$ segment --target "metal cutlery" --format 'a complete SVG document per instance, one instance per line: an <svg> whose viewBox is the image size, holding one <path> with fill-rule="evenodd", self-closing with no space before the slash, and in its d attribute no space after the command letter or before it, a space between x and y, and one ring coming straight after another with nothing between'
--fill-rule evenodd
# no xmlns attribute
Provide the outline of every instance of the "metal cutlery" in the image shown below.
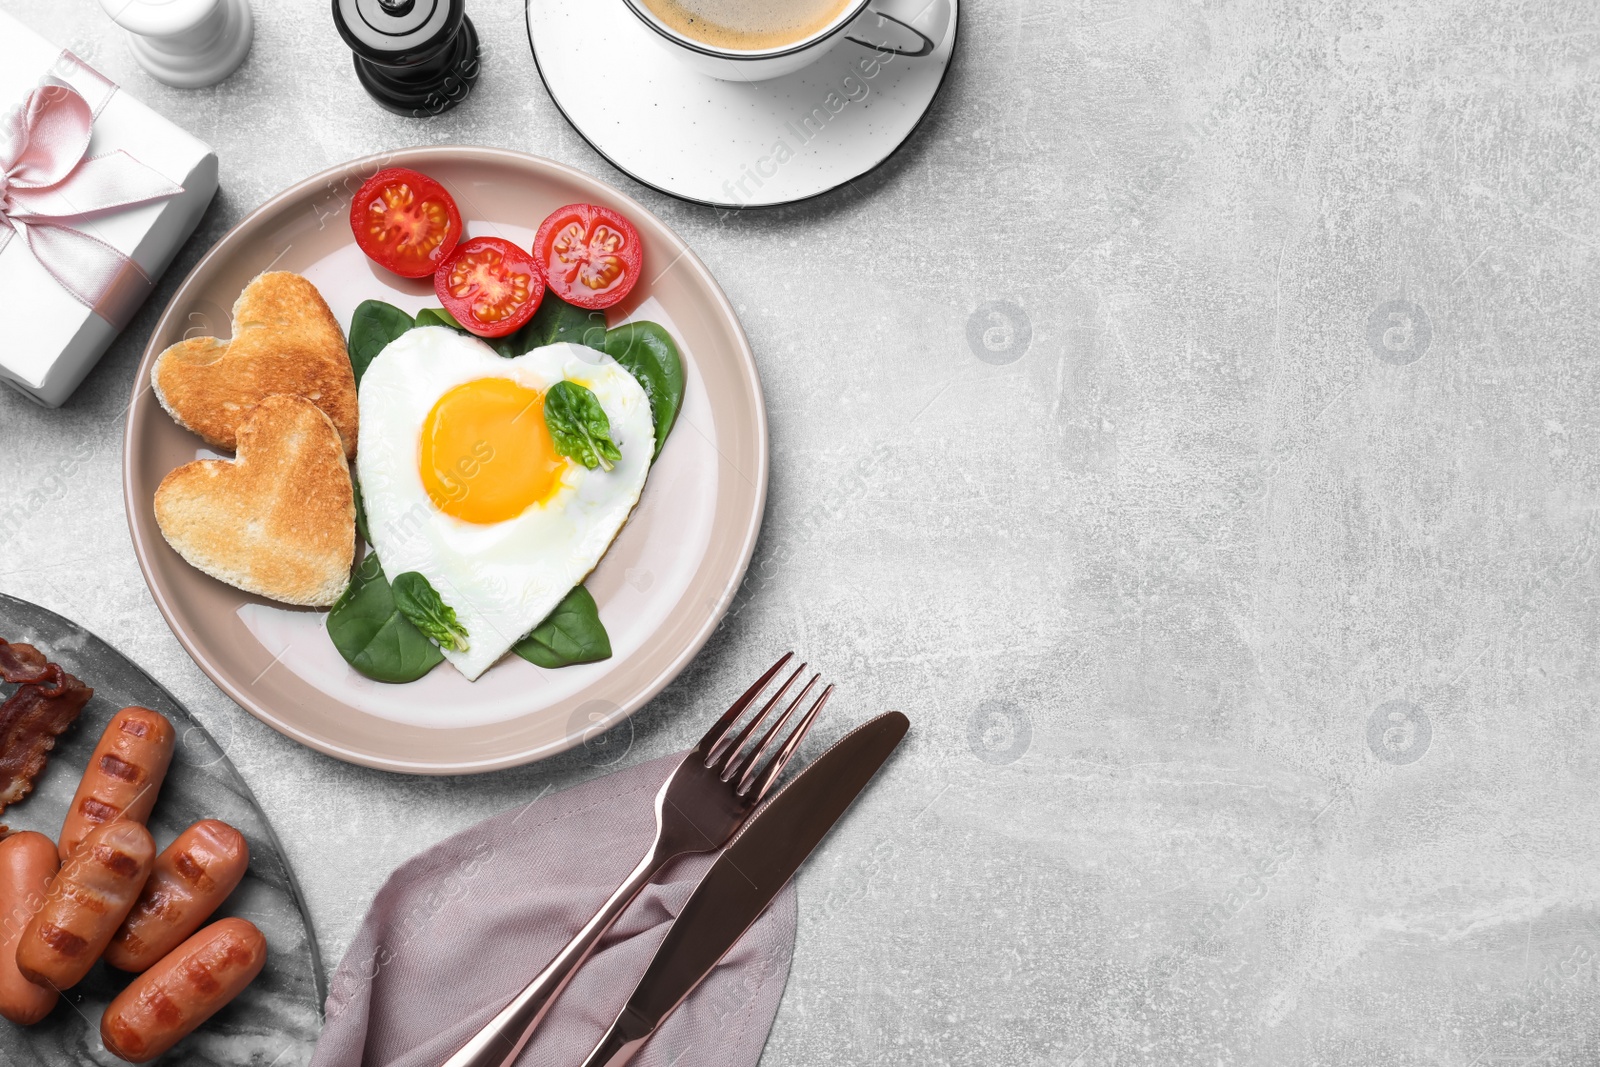
<svg viewBox="0 0 1600 1067"><path fill-rule="evenodd" d="M747 745L807 667L802 663L741 729L740 720L792 658L788 652L761 676L727 711L675 769L655 797L656 831L654 841L634 869L581 930L525 988L441 1067L510 1067L553 1002L601 938L633 900L672 859L685 854L715 851L727 843L766 797L828 700L834 688L828 684L804 712L800 709L821 676L815 673L750 750ZM763 764L763 759L776 745L776 752Z"/></svg>
<svg viewBox="0 0 1600 1067"><path fill-rule="evenodd" d="M858 795L907 732L910 723L902 713L890 711L857 728L802 771L750 820L710 869L675 920L635 991L582 1067L621 1067L636 1054L657 1027L698 985L751 926Z"/></svg>

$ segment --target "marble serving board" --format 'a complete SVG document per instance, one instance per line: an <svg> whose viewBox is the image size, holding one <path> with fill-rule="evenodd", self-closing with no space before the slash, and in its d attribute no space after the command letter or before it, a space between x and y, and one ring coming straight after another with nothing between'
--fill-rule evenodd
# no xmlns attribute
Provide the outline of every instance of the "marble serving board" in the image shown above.
<svg viewBox="0 0 1600 1067"><path fill-rule="evenodd" d="M216 914L244 917L264 931L269 947L265 970L238 999L156 1062L166 1067L291 1067L308 1064L321 1027L325 980L308 912L278 840L252 793L210 734L154 680L110 646L70 621L37 606L0 594L0 638L32 644L96 691L74 727L61 738L35 793L0 816L14 830L35 830L56 839L83 770L108 720L122 707L138 704L158 711L170 719L180 740L149 825L159 849L196 821L212 816L238 828L248 841L252 856L246 879ZM0 1063L8 1067L111 1067L124 1063L104 1050L97 1027L106 1004L132 979L99 963L82 983L67 992L49 1016L34 1028L20 1028L0 1018Z"/></svg>

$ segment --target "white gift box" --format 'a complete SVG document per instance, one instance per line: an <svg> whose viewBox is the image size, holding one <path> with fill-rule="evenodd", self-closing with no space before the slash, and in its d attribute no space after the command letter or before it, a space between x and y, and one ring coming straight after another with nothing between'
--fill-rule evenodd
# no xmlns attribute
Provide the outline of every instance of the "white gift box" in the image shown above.
<svg viewBox="0 0 1600 1067"><path fill-rule="evenodd" d="M0 64L0 110L15 108L47 79L59 80L78 90L96 113L86 158L97 157L120 149L184 190L173 197L98 215L74 225L129 256L151 281L160 277L183 242L192 233L219 185L216 154L205 144L163 118L9 16L0 11L0 38L6 58ZM119 328L75 297L35 258L26 241L17 234L0 249L0 290L13 310L0 351L0 378L42 404L54 407L65 401L119 333Z"/></svg>

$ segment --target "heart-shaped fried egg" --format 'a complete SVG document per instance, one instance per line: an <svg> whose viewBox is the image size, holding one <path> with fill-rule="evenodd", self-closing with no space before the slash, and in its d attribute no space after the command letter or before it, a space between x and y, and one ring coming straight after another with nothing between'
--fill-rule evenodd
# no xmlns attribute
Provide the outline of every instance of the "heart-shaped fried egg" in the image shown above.
<svg viewBox="0 0 1600 1067"><path fill-rule="evenodd" d="M468 649L444 654L468 679L475 679L548 615L561 599L595 567L637 503L650 466L654 445L652 414L646 395L634 377L607 354L568 343L539 348L512 359L502 358L485 343L443 327L424 327L402 334L371 362L360 382L358 476L371 542L389 577L413 570L426 577L466 630ZM552 386L564 380L583 385L600 401L621 457L610 470L589 467L560 453L545 421L544 398Z"/></svg>

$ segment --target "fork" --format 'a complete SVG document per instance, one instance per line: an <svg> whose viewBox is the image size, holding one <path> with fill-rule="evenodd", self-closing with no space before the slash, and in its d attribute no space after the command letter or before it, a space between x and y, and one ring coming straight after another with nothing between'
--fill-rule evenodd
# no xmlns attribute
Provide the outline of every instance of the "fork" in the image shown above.
<svg viewBox="0 0 1600 1067"><path fill-rule="evenodd" d="M639 863L593 916L555 958L508 1004L441 1067L510 1067L567 983L625 909L670 861L683 854L712 852L725 845L770 792L835 688L830 683L800 717L764 766L761 760L779 739L821 676L815 673L747 754L746 745L807 667L803 662L741 729L738 722L794 656L784 653L725 713L679 764L655 796L655 839Z"/></svg>

